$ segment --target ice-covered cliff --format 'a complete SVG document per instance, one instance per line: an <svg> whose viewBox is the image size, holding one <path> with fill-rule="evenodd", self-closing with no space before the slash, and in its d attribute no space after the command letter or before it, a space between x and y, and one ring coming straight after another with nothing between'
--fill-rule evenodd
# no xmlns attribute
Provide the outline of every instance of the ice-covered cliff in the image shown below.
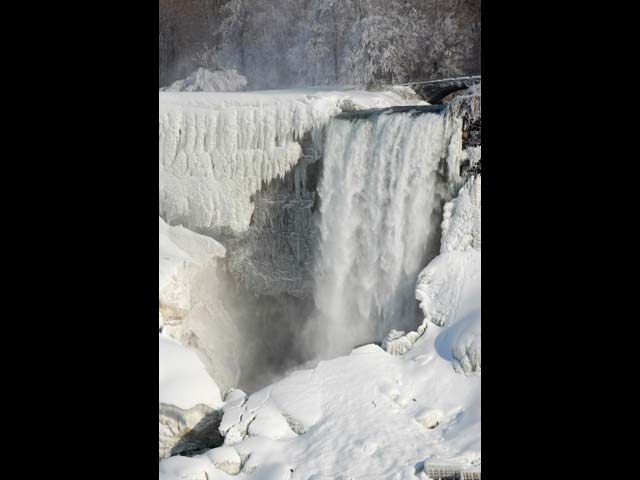
<svg viewBox="0 0 640 480"><path fill-rule="evenodd" d="M242 232L248 228L253 210L251 196L273 179L281 178L297 164L303 154L300 143L306 132L313 135L315 149L321 149L320 133L331 117L347 108L366 108L406 104L411 102L392 92L326 91L312 90L239 93L178 93L160 92L159 117L160 215L170 224L179 223L194 230Z"/></svg>

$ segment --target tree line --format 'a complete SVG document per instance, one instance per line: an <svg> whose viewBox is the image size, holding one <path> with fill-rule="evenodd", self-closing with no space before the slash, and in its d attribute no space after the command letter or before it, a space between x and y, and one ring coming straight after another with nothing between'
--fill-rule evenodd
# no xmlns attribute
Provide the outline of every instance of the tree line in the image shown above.
<svg viewBox="0 0 640 480"><path fill-rule="evenodd" d="M235 69L247 78L249 88L255 89L334 84L369 85L380 83L395 83L480 73L481 59L481 0L159 0L159 82L161 87L188 75L199 66L210 69Z"/></svg>

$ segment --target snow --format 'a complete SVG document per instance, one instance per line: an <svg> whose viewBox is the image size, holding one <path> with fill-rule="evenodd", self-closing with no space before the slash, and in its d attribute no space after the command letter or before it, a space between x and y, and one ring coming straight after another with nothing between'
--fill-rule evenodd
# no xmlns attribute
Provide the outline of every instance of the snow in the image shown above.
<svg viewBox="0 0 640 480"><path fill-rule="evenodd" d="M244 76L239 74L235 69L210 71L203 68L199 68L185 79L174 82L171 86L160 89L161 91L178 92L234 92L242 90L247 84L247 80Z"/></svg>
<svg viewBox="0 0 640 480"><path fill-rule="evenodd" d="M180 344L174 340L159 334L159 402L176 406L183 409L188 409L200 404L208 405L213 407L221 405L222 401L219 388L207 372L195 353Z"/></svg>
<svg viewBox="0 0 640 480"><path fill-rule="evenodd" d="M232 447L243 461L242 470L236 478L302 479L325 478L414 479L416 463L454 464L467 468L477 468L480 460L480 378L478 374L465 376L456 373L448 360L439 355L435 342L438 332L428 330L407 356L392 356L373 344L354 350L350 355L319 363L314 369L297 373L252 395L244 407L226 407L222 425L233 428L243 423L249 426L233 442L222 447L228 453ZM160 463L161 479L172 480L188 472L208 475L209 480L228 478L209 461L215 449L206 454L178 461L171 459ZM305 425L296 434L291 427L285 428L283 420L288 424Z"/></svg>
<svg viewBox="0 0 640 480"><path fill-rule="evenodd" d="M301 139L307 133L311 134L319 156L322 147L321 130L343 108L373 108L422 103L415 100L406 100L394 92L370 92L345 89L324 90L320 88L242 93L181 93L159 92L159 138L160 214L169 224L179 223L192 230L225 229L240 233L247 229L253 210L251 196L272 179L283 176L297 164L302 154Z"/></svg>
<svg viewBox="0 0 640 480"><path fill-rule="evenodd" d="M180 226L173 227L166 224L163 219L159 217L159 291L160 313L160 328L164 325L165 320L172 318L179 318L187 314L190 309L190 292L192 280L196 273L201 269L211 260L217 257L224 257L226 252L223 246L211 238L196 234Z"/></svg>

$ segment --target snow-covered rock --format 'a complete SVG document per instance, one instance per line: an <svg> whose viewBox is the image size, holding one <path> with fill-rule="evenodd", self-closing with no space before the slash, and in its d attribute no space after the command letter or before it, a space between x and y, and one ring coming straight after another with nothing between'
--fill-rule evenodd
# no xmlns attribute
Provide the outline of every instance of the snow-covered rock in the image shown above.
<svg viewBox="0 0 640 480"><path fill-rule="evenodd" d="M199 404L188 409L182 409L173 405L159 403L159 458L162 459L174 455L189 454L215 447L223 442L218 430L219 423L221 416L220 410L203 404Z"/></svg>
<svg viewBox="0 0 640 480"><path fill-rule="evenodd" d="M174 82L171 86L162 88L159 91L178 92L236 92L241 90L247 85L247 79L242 75L238 73L235 69L210 71L204 68L200 67L185 79Z"/></svg>
<svg viewBox="0 0 640 480"><path fill-rule="evenodd" d="M198 446L210 447L221 440L217 431L221 415L219 411L223 404L218 386L207 372L195 353L181 345L173 339L159 335L159 457L163 458L171 454L192 450Z"/></svg>

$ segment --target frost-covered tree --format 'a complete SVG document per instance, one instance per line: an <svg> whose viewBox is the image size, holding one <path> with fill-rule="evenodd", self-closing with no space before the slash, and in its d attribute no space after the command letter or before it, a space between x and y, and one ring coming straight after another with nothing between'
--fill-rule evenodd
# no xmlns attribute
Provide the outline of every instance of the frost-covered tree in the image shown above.
<svg viewBox="0 0 640 480"><path fill-rule="evenodd" d="M378 81L395 82L408 80L411 75L413 59L417 56L424 34L425 23L419 16L417 10L404 0L368 0L361 8L361 16L351 26L343 57L342 79L348 81L356 81L368 83Z"/></svg>
<svg viewBox="0 0 640 480"><path fill-rule="evenodd" d="M249 80L249 88L272 88L299 85L386 83L429 79L480 72L480 0L159 0L171 7L171 12L161 17L160 57L161 71L169 72L187 57L189 67L236 69ZM194 23L194 16L202 20Z"/></svg>
<svg viewBox="0 0 640 480"><path fill-rule="evenodd" d="M361 15L361 2L357 0L308 0L303 8L304 15L299 24L295 42L288 51L287 56L290 67L297 76L297 82L304 84L318 84L339 83L341 79L341 73L345 46L353 24L358 21Z"/></svg>

